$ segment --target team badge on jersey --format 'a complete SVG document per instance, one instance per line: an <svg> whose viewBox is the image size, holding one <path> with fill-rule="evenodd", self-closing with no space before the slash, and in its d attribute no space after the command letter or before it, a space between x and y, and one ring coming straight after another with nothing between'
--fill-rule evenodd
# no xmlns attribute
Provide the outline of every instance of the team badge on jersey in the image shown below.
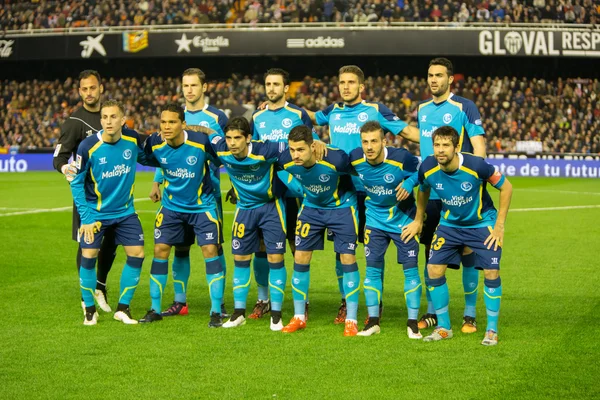
<svg viewBox="0 0 600 400"><path fill-rule="evenodd" d="M123 157L126 161L127 160L131 159L132 155L132 151L130 149L126 149L123 153Z"/></svg>
<svg viewBox="0 0 600 400"><path fill-rule="evenodd" d="M443 121L445 124L449 124L452 120L452 115L449 113L445 113L443 117Z"/></svg>
<svg viewBox="0 0 600 400"><path fill-rule="evenodd" d="M364 122L368 120L368 114L365 112L360 112L357 117L359 121Z"/></svg>
<svg viewBox="0 0 600 400"><path fill-rule="evenodd" d="M197 157L193 156L190 156L186 158L186 161L188 165L192 166L196 164L198 160Z"/></svg>
<svg viewBox="0 0 600 400"><path fill-rule="evenodd" d="M328 182L330 180L330 176L325 174L322 174L319 176L319 180L324 183Z"/></svg>
<svg viewBox="0 0 600 400"><path fill-rule="evenodd" d="M288 128L292 126L292 120L290 118L286 118L282 120L282 126L286 128Z"/></svg>
<svg viewBox="0 0 600 400"><path fill-rule="evenodd" d="M394 175L390 173L384 175L384 181L388 183L392 183L394 180Z"/></svg>
<svg viewBox="0 0 600 400"><path fill-rule="evenodd" d="M465 182L461 183L461 188L463 191L467 191L467 192L471 190L472 188L472 184L469 182Z"/></svg>

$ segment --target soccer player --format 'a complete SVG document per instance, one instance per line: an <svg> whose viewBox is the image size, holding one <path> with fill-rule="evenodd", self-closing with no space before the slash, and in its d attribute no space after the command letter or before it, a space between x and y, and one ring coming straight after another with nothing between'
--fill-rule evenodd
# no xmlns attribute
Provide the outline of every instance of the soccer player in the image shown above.
<svg viewBox="0 0 600 400"><path fill-rule="evenodd" d="M407 130L407 124L402 121L383 104L375 102L369 102L362 100L361 94L365 88L365 79L363 71L356 65L349 65L339 68L339 90L342 101L331 105L324 110L316 112L306 111L315 125L329 125L330 145L344 151L348 154L356 148L361 147L360 128L366 121L378 121L381 125L385 132L390 132L395 135L403 133ZM359 220L358 238L361 243L364 234L365 214L365 207L364 203L366 196L364 188L358 177L352 177L357 193ZM335 323L343 323L345 319L346 308L342 278L342 265L339 254L336 254L336 272L342 300Z"/></svg>
<svg viewBox="0 0 600 400"><path fill-rule="evenodd" d="M385 133L378 121L368 121L361 128L362 147L351 152L350 160L368 195L366 199L366 223L364 239L365 253L367 263L364 290L369 317L364 329L357 335L368 336L380 333L379 318L379 307L382 288L382 269L387 248L391 239L397 247L397 263L402 264L405 277L404 285L405 297L408 311L407 332L409 339L422 339L417 323L422 287L418 269L418 256L419 244L415 238L406 243L401 240L402 228L412 221L415 210L415 202L412 192L417 183L417 171L419 159L403 148L386 147ZM396 188L400 185L399 196L400 201L397 200Z"/></svg>
<svg viewBox="0 0 600 400"><path fill-rule="evenodd" d="M490 164L480 157L460 152L460 135L453 127L445 126L435 130L432 136L434 152L434 156L427 157L420 166L418 175L420 187L417 203L417 210L414 222L403 228L402 240L409 241L423 228L426 207L431 189L437 193L442 203L442 217L433 237L431 253L427 267L429 276L426 280L427 289L430 293L437 317L438 323L432 334L424 338L424 341L437 341L453 337L448 311L449 295L445 275L447 265L459 263L464 246L468 246L475 254L477 268L484 269L484 298L487 316L487 328L482 344L490 346L498 343L497 325L502 289L499 273L505 223L512 195L512 184ZM500 191L499 211L496 210L486 188L488 182Z"/></svg>
<svg viewBox="0 0 600 400"><path fill-rule="evenodd" d="M84 139L99 132L102 128L100 120L100 101L103 90L100 74L93 70L85 70L80 73L78 80L79 84L79 92L83 105L74 111L61 128L61 134L54 153L53 164L55 169L65 175L68 182L72 181L76 173L76 169L74 165L77 149ZM112 311L108 303L106 286L107 276L112 266L116 253L115 237L113 230L107 230L104 235L98 256L97 281L94 296L99 307L106 312ZM80 216L74 203L73 208L72 239L79 242L78 233L81 222ZM78 272L80 267L82 251L80 246L78 246L76 261ZM85 311L85 305L82 298L82 306ZM72 156L73 164L68 163Z"/></svg>
<svg viewBox="0 0 600 400"><path fill-rule="evenodd" d="M357 336L357 314L360 279L355 253L358 227L356 208L356 196L350 175L351 166L347 154L341 150L330 148L327 154L321 161L317 161L316 146L310 128L302 125L293 128L288 137L290 153L282 155L280 162L284 169L298 179L304 188L305 196L298 218L295 242L296 246L292 284L295 314L288 325L283 328L283 332L290 333L306 327L305 308L310 279L310 264L313 251L324 249L324 234L326 229L332 230L335 252L339 254L343 275L344 300L347 307L344 336Z"/></svg>
<svg viewBox="0 0 600 400"><path fill-rule="evenodd" d="M436 58L430 61L428 73L428 85L433 98L419 104L417 117L418 129L409 127L403 136L410 140L420 143L420 152L423 159L434 154L433 147L432 134L439 126L452 126L459 134L459 151L470 153L485 158L486 154L485 142L480 113L474 103L467 99L457 96L450 92L450 87L454 79L452 62L445 58ZM463 266L463 285L465 296L465 304L462 333L476 333L476 303L478 292L479 273L475 267L477 258L471 250L466 247L461 258ZM420 236L420 242L425 245L426 260L429 255L434 232L440 221L440 215L442 204L439 195L434 190L431 194L426 210L423 231ZM422 316L419 322L419 328L423 329L438 325L429 291L426 295L428 306L427 313ZM450 265L450 268L458 268L460 263ZM427 269L425 269L425 279L427 279Z"/></svg>
<svg viewBox="0 0 600 400"><path fill-rule="evenodd" d="M226 115L218 109L206 103L205 94L207 90L207 86L205 73L197 68L189 68L182 73L182 90L185 100L185 120L188 130L201 131L201 127L209 128L218 133L223 134L223 129L228 120ZM170 308L161 314L164 316L186 315L188 311L186 295L190 273L190 262L189 251L176 247L172 270L173 276L178 278L174 279L175 299ZM222 226L223 223L223 210L220 183L220 171L213 163L209 162L214 197L218 210L218 217ZM157 169L150 198L157 199L160 195L159 184L163 182L162 169ZM221 229L218 247L218 255L226 277L226 262L221 244L223 240ZM220 311L224 319L228 317L224 304Z"/></svg>
<svg viewBox="0 0 600 400"><path fill-rule="evenodd" d="M305 125L312 129L313 125L305 110L287 102L286 98L289 90L290 79L287 71L273 67L264 74L265 90L268 100L264 108L258 110L253 114L250 126L253 132L253 139L258 140L276 142L282 142L286 144L289 133L292 128L299 125ZM258 287L258 299L249 318L254 319L260 318L271 309L268 296L268 278L269 268L265 252L261 250L255 256L253 262L255 279ZM294 234L299 206L302 197L294 197L289 190L285 196L286 211L287 237L289 245L293 253L295 249L294 240ZM318 137L314 133L314 138L318 141Z"/></svg>
<svg viewBox="0 0 600 400"><path fill-rule="evenodd" d="M211 309L209 327L216 328L222 325L221 309L224 287L224 272L218 253L219 236L221 225L218 219L210 175L204 173L208 171L207 156L216 157L205 134L184 130L186 126L184 111L179 105L171 103L164 107L160 119L160 133L153 134L148 140L145 146L145 152L157 160L164 172L166 183L162 203L155 220L155 245L150 280L150 293L152 301L152 307L140 321L144 323L162 320L161 309L162 294L167 281L168 261L172 246L177 245L176 252L188 254L195 237L202 250L206 265L206 274L211 302ZM189 268L188 274L181 277L181 270L174 275L175 287L179 284L185 290L189 276ZM162 315L173 315L168 312Z"/></svg>
<svg viewBox="0 0 600 400"><path fill-rule="evenodd" d="M284 264L284 256L286 249L285 205L279 194L275 178L275 168L280 156L287 148L285 143L253 141L250 125L244 117L235 117L230 120L225 128L225 137L213 133L210 141L220 161L226 168L236 193L237 201L232 230L232 252L234 256L233 292L234 298L234 311L230 319L223 324L223 328L233 328L246 324L246 305L250 282L250 262L253 254L259 251L261 238L264 240L269 270L267 274L272 306L270 329L278 332L283 328L281 313L287 274Z"/></svg>
<svg viewBox="0 0 600 400"><path fill-rule="evenodd" d="M133 205L133 191L137 160L145 164L153 164L145 158L140 137L135 131L123 131L122 127L125 121L124 108L118 101L106 101L101 108L101 131L83 140L77 151L76 164L77 173L71 183L72 194L81 219L80 236L80 245L82 249L82 258L79 272L81 292L84 300L86 309L84 325L96 325L98 316L94 302L94 292L97 280L95 267L103 236L107 230L114 230L116 243L123 245L127 258L121 277L119 302L113 318L127 324L138 324L131 316L129 305L137 287L144 258L144 240L142 227Z"/></svg>

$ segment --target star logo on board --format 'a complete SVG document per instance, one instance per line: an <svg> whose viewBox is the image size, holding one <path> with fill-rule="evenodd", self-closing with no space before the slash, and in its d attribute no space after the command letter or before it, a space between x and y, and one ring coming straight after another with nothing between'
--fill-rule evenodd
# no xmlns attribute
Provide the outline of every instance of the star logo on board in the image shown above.
<svg viewBox="0 0 600 400"><path fill-rule="evenodd" d="M177 40L175 40L175 42L178 46L177 53L181 53L183 51L190 53L191 51L190 46L192 42L192 39L188 39L185 33L183 33L181 39Z"/></svg>

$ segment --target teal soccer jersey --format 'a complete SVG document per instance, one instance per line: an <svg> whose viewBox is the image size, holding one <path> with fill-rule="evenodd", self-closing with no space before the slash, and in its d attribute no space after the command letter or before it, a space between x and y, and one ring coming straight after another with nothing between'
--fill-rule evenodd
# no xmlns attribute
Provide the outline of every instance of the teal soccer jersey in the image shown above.
<svg viewBox="0 0 600 400"><path fill-rule="evenodd" d="M227 170L238 199L237 207L244 209L252 209L273 201L276 197L280 197L281 188L276 186L276 175L275 166L281 154L285 152L289 153L286 143L252 141L249 145L247 158L239 159L232 155L227 146L225 138L220 135L214 134L210 136L210 141L219 160Z"/></svg>
<svg viewBox="0 0 600 400"><path fill-rule="evenodd" d="M385 157L382 163L372 166L366 159L362 148L358 148L351 152L350 160L354 169L362 183L367 195L366 200L366 225L370 227L393 233L402 233L402 227L413 221L415 209L415 200L412 192L418 181L418 175L417 171L419 162L417 158L405 149L400 148L384 147ZM411 194L407 199L399 203L396 199L396 188L400 183Z"/></svg>
<svg viewBox="0 0 600 400"><path fill-rule="evenodd" d="M351 169L348 155L344 152L338 149L328 148L328 152L322 161L318 161L316 164L309 168L302 166L296 166L292 160L288 150L280 159L280 164L284 169L290 173L302 184L305 193L304 197L303 206L314 208L333 208L356 207L356 194L349 174Z"/></svg>
<svg viewBox="0 0 600 400"><path fill-rule="evenodd" d="M262 110L257 110L252 116L250 125L253 133L253 139L257 140L288 143L288 135L292 128L299 125L304 125L312 129L313 127L311 120L305 110L295 105L286 102L284 106L278 109L272 110L267 107Z"/></svg>
<svg viewBox="0 0 600 400"><path fill-rule="evenodd" d="M183 144L175 148L171 146L156 133L150 136L145 145L145 151L148 157L152 156L160 165L164 174L165 184L162 199L162 206L173 211L188 213L200 213L215 209L215 204L211 180L207 172L208 168L207 161L216 157L206 135L198 132L190 131L184 131L184 140Z"/></svg>
<svg viewBox="0 0 600 400"><path fill-rule="evenodd" d="M146 158L142 148L142 141L137 132L124 129L120 140L115 143L105 143L102 139L103 130L83 140L78 148L76 158L76 167L78 172L71 184L72 194L83 224L89 224L100 220L115 219L127 216L135 213L133 192L137 162L147 165L159 166L152 160Z"/></svg>
<svg viewBox="0 0 600 400"><path fill-rule="evenodd" d="M400 120L391 110L381 103L363 101L354 105L347 105L342 102L332 104L324 110L317 112L315 116L318 125L329 125L329 130L330 144L334 147L338 148L344 151L348 154L353 150L361 146L360 129L367 121L378 121L386 133L390 132L395 135L399 134L407 125L404 121ZM362 186L357 177L352 179L358 191L363 191Z"/></svg>
<svg viewBox="0 0 600 400"><path fill-rule="evenodd" d="M430 188L432 192L436 192L442 203L442 207L440 225L458 228L476 228L493 226L496 220L497 212L486 189L487 181L491 182L498 189L504 184L505 177L495 170L494 166L486 162L483 158L463 153L458 153L454 156L459 157L459 168L450 174L442 171L434 156L427 157L420 166L418 176L422 191Z"/></svg>
<svg viewBox="0 0 600 400"><path fill-rule="evenodd" d="M452 126L459 134L459 144L458 148L460 152L472 153L473 149L470 138L480 135L485 135L482 125L481 117L476 105L471 101L451 93L447 100L437 104L431 99L420 104L418 108L417 119L417 125L420 131L420 151L422 159L434 154L432 136L433 132L438 128L444 126ZM439 198L436 193L432 192L430 199L434 200Z"/></svg>
<svg viewBox="0 0 600 400"><path fill-rule="evenodd" d="M202 110L194 111L185 110L185 120L188 125L198 125L209 128L220 134L224 134L223 130L228 121L227 116L220 110L215 107L205 104ZM210 174L215 197L221 197L220 178L220 170L209 162L210 168Z"/></svg>

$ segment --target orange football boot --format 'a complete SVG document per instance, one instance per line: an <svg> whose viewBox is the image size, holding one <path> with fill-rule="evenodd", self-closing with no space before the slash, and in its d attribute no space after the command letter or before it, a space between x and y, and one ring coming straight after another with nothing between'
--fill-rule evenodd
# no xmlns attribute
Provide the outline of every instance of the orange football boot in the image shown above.
<svg viewBox="0 0 600 400"><path fill-rule="evenodd" d="M347 320L345 322L345 327L344 331L343 336L356 336L358 332L357 323L353 321Z"/></svg>
<svg viewBox="0 0 600 400"><path fill-rule="evenodd" d="M301 320L300 318L295 317L291 319L290 323L283 327L282 332L285 333L291 333L306 328L306 322Z"/></svg>

